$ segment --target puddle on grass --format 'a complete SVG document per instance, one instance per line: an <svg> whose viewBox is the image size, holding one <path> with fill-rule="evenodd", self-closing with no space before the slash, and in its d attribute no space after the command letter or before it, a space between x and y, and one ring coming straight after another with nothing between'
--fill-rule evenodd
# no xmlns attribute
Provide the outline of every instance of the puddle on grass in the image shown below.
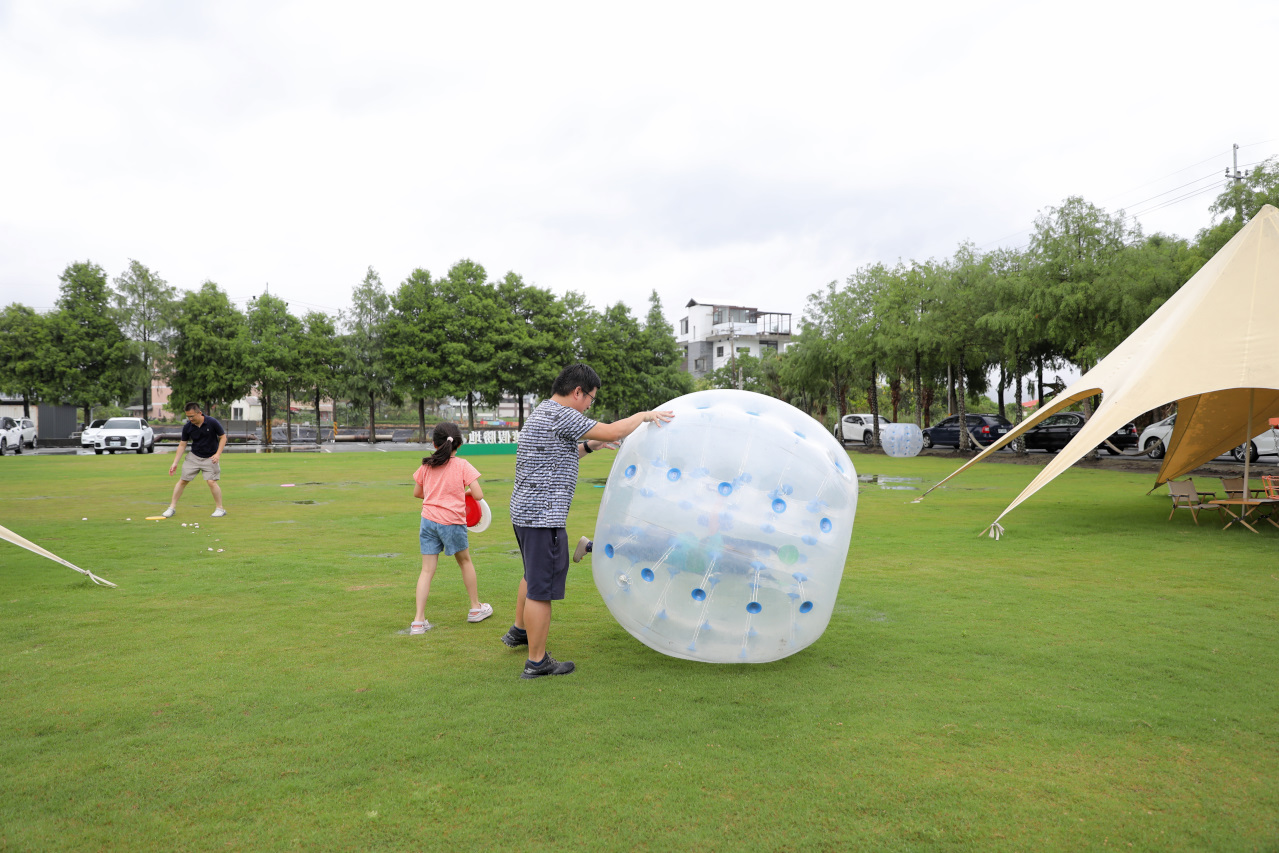
<svg viewBox="0 0 1279 853"><path fill-rule="evenodd" d="M922 478L899 477L891 477L874 474L863 474L858 476L858 482L878 485L881 489L890 490L919 490L923 484Z"/></svg>
<svg viewBox="0 0 1279 853"><path fill-rule="evenodd" d="M892 477L875 474L859 474L858 479L859 483L878 485L881 490L909 490L918 491L923 489L927 483L921 478L899 477ZM992 491L994 487L941 486L943 491Z"/></svg>
<svg viewBox="0 0 1279 853"><path fill-rule="evenodd" d="M394 553L388 552L389 553L373 554L353 554L352 556L364 558L395 558L401 556L401 553L395 552Z"/></svg>

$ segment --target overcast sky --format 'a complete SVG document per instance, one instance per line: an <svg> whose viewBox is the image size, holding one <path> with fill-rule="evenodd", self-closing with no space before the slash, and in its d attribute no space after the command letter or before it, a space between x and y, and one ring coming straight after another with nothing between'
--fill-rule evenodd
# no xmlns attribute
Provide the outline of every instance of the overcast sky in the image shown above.
<svg viewBox="0 0 1279 853"><path fill-rule="evenodd" d="M1270 56L1279 40L1279 2L964 2L608 3L38 2L0 2L0 302L51 308L66 264L88 258L116 276L135 258L181 289L212 279L241 304L268 286L297 312L342 309L371 264L391 291L417 266L440 276L460 258L474 259L495 279L510 271L557 293L580 290L598 309L621 300L642 316L654 288L673 323L690 298L802 314L808 294L870 262L948 257L965 238L984 248L1024 244L1037 212L1076 194L1109 210L1143 211L1142 227L1188 237L1211 222L1207 209L1238 142L1241 167L1279 154L1279 122Z"/></svg>

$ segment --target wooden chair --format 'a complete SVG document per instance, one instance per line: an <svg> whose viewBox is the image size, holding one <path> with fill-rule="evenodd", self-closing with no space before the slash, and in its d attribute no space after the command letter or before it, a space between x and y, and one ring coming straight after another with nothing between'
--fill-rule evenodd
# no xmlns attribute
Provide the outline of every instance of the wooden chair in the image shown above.
<svg viewBox="0 0 1279 853"><path fill-rule="evenodd" d="M1245 497L1244 492L1244 477L1236 477L1226 478L1221 478L1222 488L1227 499L1241 499Z"/></svg>
<svg viewBox="0 0 1279 853"><path fill-rule="evenodd" d="M1183 481L1171 481L1167 483L1172 501L1173 508L1170 513L1169 520L1173 517L1178 509L1189 509L1197 527L1198 523L1197 515L1199 511L1216 511L1220 513L1222 506L1202 502L1200 493L1196 490L1193 480L1188 479Z"/></svg>

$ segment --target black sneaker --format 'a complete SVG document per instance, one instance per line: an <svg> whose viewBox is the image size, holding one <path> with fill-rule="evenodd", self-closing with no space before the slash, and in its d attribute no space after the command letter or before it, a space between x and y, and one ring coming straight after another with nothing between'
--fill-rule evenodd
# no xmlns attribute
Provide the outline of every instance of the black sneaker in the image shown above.
<svg viewBox="0 0 1279 853"><path fill-rule="evenodd" d="M501 638L502 642L509 647L514 648L521 646L528 646L527 632L513 625Z"/></svg>
<svg viewBox="0 0 1279 853"><path fill-rule="evenodd" d="M574 662L558 662L548 652L542 661L536 664L527 660L520 677L524 679L530 679L548 675L560 675L572 673L575 669Z"/></svg>

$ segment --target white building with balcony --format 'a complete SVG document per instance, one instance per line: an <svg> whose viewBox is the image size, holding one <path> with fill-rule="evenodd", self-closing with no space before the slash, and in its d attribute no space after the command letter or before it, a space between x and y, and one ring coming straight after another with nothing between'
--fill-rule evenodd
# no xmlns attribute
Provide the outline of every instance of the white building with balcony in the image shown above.
<svg viewBox="0 0 1279 853"><path fill-rule="evenodd" d="M729 364L735 355L748 354L757 358L767 351L780 354L790 346L792 333L791 314L762 311L756 308L722 304L704 304L691 299L686 307L688 314L679 321L675 339L683 351L683 369L698 378Z"/></svg>

